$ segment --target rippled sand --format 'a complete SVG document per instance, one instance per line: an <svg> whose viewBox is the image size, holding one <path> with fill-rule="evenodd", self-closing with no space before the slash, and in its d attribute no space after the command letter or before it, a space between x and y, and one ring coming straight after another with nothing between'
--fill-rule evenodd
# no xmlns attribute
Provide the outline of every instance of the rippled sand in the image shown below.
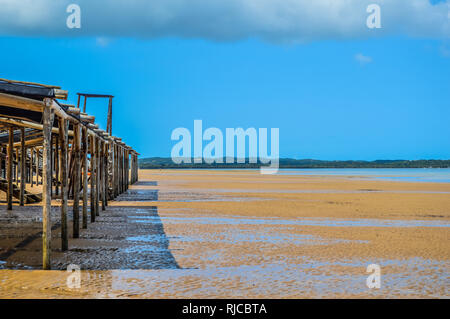
<svg viewBox="0 0 450 319"><path fill-rule="evenodd" d="M38 269L40 240L36 239L0 262L0 268L16 268L0 270L0 298L106 298L110 297L165 298L256 298L389 297L450 298L450 183L415 183L374 181L334 176L276 176L260 175L257 171L159 170L140 170L140 181L107 208L98 221L81 232L81 238L69 241L71 251L67 253L54 252L54 268L65 269L70 262L81 265L81 288L68 288L67 281L69 274L64 271L23 270L29 267ZM12 225L5 212L0 213L0 233L12 235L0 239L0 247L15 245L24 238L10 239L26 229L39 229L40 223L26 220L38 215L39 209L35 208L16 215L22 222ZM381 289L369 289L366 285L366 266L373 263L381 265ZM54 219L58 218L58 208L54 207ZM53 244L58 249L57 237ZM54 237L59 236L56 226Z"/></svg>

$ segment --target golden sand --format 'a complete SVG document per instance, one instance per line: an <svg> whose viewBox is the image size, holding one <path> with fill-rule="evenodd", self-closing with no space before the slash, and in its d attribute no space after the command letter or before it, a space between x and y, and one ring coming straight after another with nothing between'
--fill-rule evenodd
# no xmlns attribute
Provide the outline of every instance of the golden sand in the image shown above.
<svg viewBox="0 0 450 319"><path fill-rule="evenodd" d="M82 286L77 289L69 289L66 283L68 273L61 271L0 270L0 297L48 298L59 297L93 298L98 297L183 298L254 298L389 297L450 298L450 183L393 182L346 177L326 176L260 175L258 171L164 170L140 170L139 181L157 181L155 187L145 183L133 185L130 189L144 193L158 190L158 200L122 201L110 202L110 206L128 206L130 211L155 205L170 244L169 249L181 269L142 270L82 271ZM382 288L370 290L366 285L366 266L373 263L380 264L382 271Z"/></svg>

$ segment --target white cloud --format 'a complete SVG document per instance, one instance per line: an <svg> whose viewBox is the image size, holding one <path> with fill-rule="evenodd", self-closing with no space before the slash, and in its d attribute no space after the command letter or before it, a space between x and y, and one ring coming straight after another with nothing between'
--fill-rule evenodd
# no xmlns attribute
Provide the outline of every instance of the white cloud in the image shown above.
<svg viewBox="0 0 450 319"><path fill-rule="evenodd" d="M49 36L141 37L145 38L162 37L202 38L217 41L233 40L254 37L274 42L300 42L327 39L347 39L364 38L398 34L419 37L450 38L449 3L441 2L432 6L428 0L187 0L57 0L0 0L0 35ZM78 30L66 28L66 7L73 1L81 6L82 28ZM367 14L366 9L370 3L378 3L381 7L382 29L368 29L366 25Z"/></svg>
<svg viewBox="0 0 450 319"><path fill-rule="evenodd" d="M362 53L359 53L355 55L355 60L362 65L364 65L372 62L373 61L372 57L363 55Z"/></svg>

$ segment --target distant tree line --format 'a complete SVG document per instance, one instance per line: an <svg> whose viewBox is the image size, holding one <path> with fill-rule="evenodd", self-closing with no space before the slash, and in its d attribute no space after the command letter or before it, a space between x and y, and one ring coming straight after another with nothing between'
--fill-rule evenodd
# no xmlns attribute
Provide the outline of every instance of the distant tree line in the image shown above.
<svg viewBox="0 0 450 319"><path fill-rule="evenodd" d="M310 159L298 159L282 158L279 162L279 168L286 168L310 169L317 168L450 168L450 160L386 160L364 161L326 161ZM203 163L189 163L175 164L171 158L153 157L149 158L144 158L139 160L139 167L142 169L186 168L255 168L259 168L265 164L257 163L250 163L247 159L245 163L237 163L236 159L233 163L218 163L209 164Z"/></svg>

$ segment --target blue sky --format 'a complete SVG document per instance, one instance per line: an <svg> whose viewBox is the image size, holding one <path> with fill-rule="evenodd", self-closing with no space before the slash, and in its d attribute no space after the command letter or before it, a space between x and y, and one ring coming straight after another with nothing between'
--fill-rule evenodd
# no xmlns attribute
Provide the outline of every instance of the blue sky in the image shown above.
<svg viewBox="0 0 450 319"><path fill-rule="evenodd" d="M156 156L168 157L175 142L170 140L171 131L179 126L193 129L193 120L203 119L203 127L217 127L223 129L230 127L280 127L280 157L346 160L450 158L450 43L447 36L413 36L406 34L389 34L377 37L319 38L309 41L274 42L257 36L223 41L206 37L159 36L148 38L129 35L101 37L89 34L78 37L59 35L14 34L10 32L0 37L0 77L60 85L69 91L69 102L76 104L76 92L102 93L115 95L113 107L113 133L138 150L143 157ZM96 115L102 127L106 127L107 100L88 100L88 112Z"/></svg>

